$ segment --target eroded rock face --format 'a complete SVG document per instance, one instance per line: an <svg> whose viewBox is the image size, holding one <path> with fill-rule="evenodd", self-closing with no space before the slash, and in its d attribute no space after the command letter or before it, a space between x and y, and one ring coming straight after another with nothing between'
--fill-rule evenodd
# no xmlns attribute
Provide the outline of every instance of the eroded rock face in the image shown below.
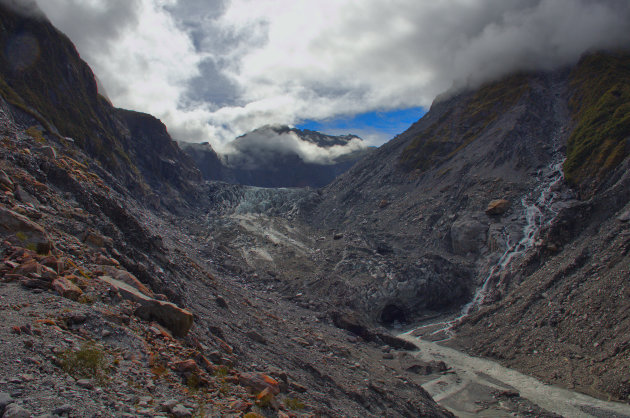
<svg viewBox="0 0 630 418"><path fill-rule="evenodd" d="M0 206L0 233L10 236L13 240L22 245L41 254L48 253L53 248L53 244L45 230L39 225L22 215Z"/></svg>

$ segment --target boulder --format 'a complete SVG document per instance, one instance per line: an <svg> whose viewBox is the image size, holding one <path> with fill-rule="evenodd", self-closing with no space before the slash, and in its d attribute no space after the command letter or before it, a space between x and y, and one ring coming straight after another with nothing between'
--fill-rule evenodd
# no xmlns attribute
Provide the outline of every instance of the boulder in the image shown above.
<svg viewBox="0 0 630 418"><path fill-rule="evenodd" d="M256 403L259 407L264 408L272 408L276 410L279 409L279 404L274 395L269 387L267 387L259 393L256 397Z"/></svg>
<svg viewBox="0 0 630 418"><path fill-rule="evenodd" d="M148 321L154 320L170 330L174 336L183 337L187 335L193 323L193 317L192 313L185 309L180 308L173 303L147 298L147 300L142 301L140 306L134 311L135 315Z"/></svg>
<svg viewBox="0 0 630 418"><path fill-rule="evenodd" d="M620 222L625 223L630 221L630 209L628 210L627 210L616 218Z"/></svg>
<svg viewBox="0 0 630 418"><path fill-rule="evenodd" d="M78 300L82 293L83 293L80 288L65 277L59 277L53 281L52 286L61 296L75 301Z"/></svg>
<svg viewBox="0 0 630 418"><path fill-rule="evenodd" d="M145 285L137 279L135 275L125 270L122 270L112 266L108 265L101 265L101 270L106 274L104 275L110 276L116 280L123 282L133 287L141 292L147 296L154 297L153 292Z"/></svg>
<svg viewBox="0 0 630 418"><path fill-rule="evenodd" d="M240 385L255 391L256 392L261 392L268 388L271 393L275 395L280 394L280 389L278 381L267 375L259 373L241 373L238 377Z"/></svg>
<svg viewBox="0 0 630 418"><path fill-rule="evenodd" d="M497 199L491 201L486 208L485 213L490 216L499 216L503 214L508 210L510 206L510 202L505 199Z"/></svg>
<svg viewBox="0 0 630 418"><path fill-rule="evenodd" d="M47 157L51 159L55 159L57 158L57 154L55 149L51 146L46 146L41 149L42 154Z"/></svg>
<svg viewBox="0 0 630 418"><path fill-rule="evenodd" d="M172 369L186 377L190 376L194 374L200 374L200 369L194 359L187 359L189 360L178 361L172 364L171 367Z"/></svg>
<svg viewBox="0 0 630 418"><path fill-rule="evenodd" d="M31 206L36 207L39 205L39 201L32 195L21 187L22 186L17 186L14 191L15 196L20 202L31 205Z"/></svg>
<svg viewBox="0 0 630 418"><path fill-rule="evenodd" d="M87 244L95 248L103 248L111 246L112 242L111 238L107 238L90 228L89 228L82 234L82 241Z"/></svg>
<svg viewBox="0 0 630 418"><path fill-rule="evenodd" d="M4 392L0 392L0 417L3 414L7 406L14 402L14 400L9 393Z"/></svg>
<svg viewBox="0 0 630 418"><path fill-rule="evenodd" d="M193 411L187 408L183 405L181 404L177 404L172 408L171 413L174 417L179 418L183 418L192 417L193 415Z"/></svg>
<svg viewBox="0 0 630 418"><path fill-rule="evenodd" d="M453 252L460 255L465 255L469 253L478 253L480 249L487 241L487 236L488 226L476 220L468 219L461 219L454 222L450 229L450 233Z"/></svg>
<svg viewBox="0 0 630 418"><path fill-rule="evenodd" d="M7 190L8 190L12 191L14 188L14 184L8 175L2 170L0 170L0 186L2 186Z"/></svg>
<svg viewBox="0 0 630 418"><path fill-rule="evenodd" d="M250 338L252 340L261 344L266 345L267 343L266 338L256 331L252 330L251 330L247 332L246 331L246 336Z"/></svg>
<svg viewBox="0 0 630 418"><path fill-rule="evenodd" d="M20 406L14 403L10 403L5 409L4 413L2 417L5 418L28 418L32 417L31 412Z"/></svg>
<svg viewBox="0 0 630 418"><path fill-rule="evenodd" d="M39 225L24 216L0 206L0 234L9 235L15 243L42 254L48 254L53 247L53 244L45 230Z"/></svg>
<svg viewBox="0 0 630 418"><path fill-rule="evenodd" d="M162 325L170 331L174 336L181 337L186 336L193 324L193 317L192 313L185 309L180 308L172 303L154 299L146 295L131 285L115 279L110 276L100 276L99 279L105 282L121 294L123 298L134 301L141 305L133 312L136 316L148 321L154 320Z"/></svg>

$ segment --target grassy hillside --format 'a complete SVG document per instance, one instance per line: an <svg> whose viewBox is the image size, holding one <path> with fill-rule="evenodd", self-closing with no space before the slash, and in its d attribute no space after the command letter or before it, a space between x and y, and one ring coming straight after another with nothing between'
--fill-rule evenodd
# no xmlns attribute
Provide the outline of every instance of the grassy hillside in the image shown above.
<svg viewBox="0 0 630 418"><path fill-rule="evenodd" d="M576 126L568 141L567 159L564 165L565 174L568 181L575 185L586 186L601 179L608 172L619 164L630 153L630 54L624 53L608 54L600 53L587 56L581 60L571 74L570 79L571 95L570 106Z"/></svg>
<svg viewBox="0 0 630 418"><path fill-rule="evenodd" d="M476 139L503 111L516 103L528 89L528 79L526 75L518 74L506 78L500 81L487 84L469 96L463 107L453 108L411 142L401 154L400 161L403 167L410 170L417 169L424 171L451 157Z"/></svg>

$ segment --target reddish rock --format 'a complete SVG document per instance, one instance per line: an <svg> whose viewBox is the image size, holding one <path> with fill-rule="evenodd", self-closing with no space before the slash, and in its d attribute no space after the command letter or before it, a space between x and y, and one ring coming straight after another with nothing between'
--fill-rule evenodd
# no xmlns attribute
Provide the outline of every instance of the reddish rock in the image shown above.
<svg viewBox="0 0 630 418"><path fill-rule="evenodd" d="M102 254L98 254L95 259L95 263L102 266L110 266L119 267L120 263L116 260L112 258L106 256Z"/></svg>
<svg viewBox="0 0 630 418"><path fill-rule="evenodd" d="M82 293L81 289L65 277L59 277L53 281L52 286L60 295L66 298L76 301L80 297Z"/></svg>
<svg viewBox="0 0 630 418"><path fill-rule="evenodd" d="M49 281L51 281L55 280L58 276L57 272L54 270L46 266L41 266L41 272L39 273L42 279Z"/></svg>
<svg viewBox="0 0 630 418"><path fill-rule="evenodd" d="M280 393L279 382L267 375L259 373L242 373L238 376L240 385L246 387L255 391L260 392L268 388L273 395L276 395Z"/></svg>
<svg viewBox="0 0 630 418"><path fill-rule="evenodd" d="M30 220L24 216L0 206L0 234L9 235L11 240L15 243L42 254L46 254L50 252L53 247L53 244L45 230L41 226Z"/></svg>
<svg viewBox="0 0 630 418"><path fill-rule="evenodd" d="M229 406L230 410L234 412L245 412L249 410L253 405L251 402L246 402L242 400L236 400L229 404Z"/></svg>
<svg viewBox="0 0 630 418"><path fill-rule="evenodd" d="M200 374L200 369L194 359L187 359L189 360L180 361L176 362L171 365L171 368L175 371L185 376L189 376L195 374Z"/></svg>
<svg viewBox="0 0 630 418"><path fill-rule="evenodd" d="M140 292L149 297L153 298L154 296L153 292L146 286L141 282L131 273L125 270L122 270L112 266L108 265L102 265L101 270L108 276L110 276L116 280L120 281L129 285L140 291Z"/></svg>
<svg viewBox="0 0 630 418"><path fill-rule="evenodd" d="M175 337L185 337L193 324L193 317L192 313L185 309L180 308L173 303L156 300L146 295L131 285L115 279L110 276L99 276L100 280L110 285L114 290L119 292L123 298L135 301L141 305L134 311L135 315L147 321L155 321L162 325L172 332Z"/></svg>
<svg viewBox="0 0 630 418"><path fill-rule="evenodd" d="M36 260L30 259L23 263L12 272L15 274L26 275L34 273L39 274L41 273L42 267Z"/></svg>
<svg viewBox="0 0 630 418"><path fill-rule="evenodd" d="M199 358L199 362L202 367L207 371L210 373L214 373L216 371L217 367L208 359L204 356L200 356Z"/></svg>
<svg viewBox="0 0 630 418"><path fill-rule="evenodd" d="M10 260L5 260L4 263L8 268L12 269L16 269L20 264Z"/></svg>
<svg viewBox="0 0 630 418"><path fill-rule="evenodd" d="M261 391L256 397L256 404L261 407L265 408L269 407L273 408L277 410L279 408L279 404L275 397L275 396L270 387L267 387Z"/></svg>
<svg viewBox="0 0 630 418"><path fill-rule="evenodd" d="M490 202L487 207L485 211L486 215L501 215L505 213L509 209L510 205L509 201L505 199L498 199Z"/></svg>
<svg viewBox="0 0 630 418"><path fill-rule="evenodd" d="M10 191L14 189L14 184L8 175L2 170L0 170L0 186L1 186L5 189Z"/></svg>
<svg viewBox="0 0 630 418"><path fill-rule="evenodd" d="M59 274L61 274L65 269L65 261L62 257L62 259L58 259L57 257L51 255L51 256L46 257L41 260L40 261L41 264L54 270Z"/></svg>
<svg viewBox="0 0 630 418"><path fill-rule="evenodd" d="M290 388L294 391L299 393L303 393L307 392L308 389L304 386L296 382L291 382L290 384Z"/></svg>

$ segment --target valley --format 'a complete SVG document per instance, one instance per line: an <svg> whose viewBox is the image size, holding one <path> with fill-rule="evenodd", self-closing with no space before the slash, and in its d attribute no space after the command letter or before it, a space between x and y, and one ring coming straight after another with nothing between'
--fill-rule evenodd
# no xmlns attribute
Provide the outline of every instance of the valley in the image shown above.
<svg viewBox="0 0 630 418"><path fill-rule="evenodd" d="M276 158L268 168L248 138L241 137L243 161L226 172L209 144L177 145L162 122L147 114L115 108L98 91L95 76L68 39L42 17L24 15L0 1L0 51L16 48L26 56L38 45L37 64L16 68L13 58L0 53L0 191L0 414L5 418L25 416L287 417L338 416L397 417L428 416L630 416L630 139L628 131L630 56L626 50L586 53L577 63L543 71L518 72L488 83L439 95L426 115L383 145L311 167L303 160ZM329 148L358 142L358 138L269 126L259 129L306 137ZM216 179L272 186L291 184L323 187L267 188L225 183ZM296 184L287 179L293 170L301 172ZM249 157L256 159L256 171L246 165Z"/></svg>

